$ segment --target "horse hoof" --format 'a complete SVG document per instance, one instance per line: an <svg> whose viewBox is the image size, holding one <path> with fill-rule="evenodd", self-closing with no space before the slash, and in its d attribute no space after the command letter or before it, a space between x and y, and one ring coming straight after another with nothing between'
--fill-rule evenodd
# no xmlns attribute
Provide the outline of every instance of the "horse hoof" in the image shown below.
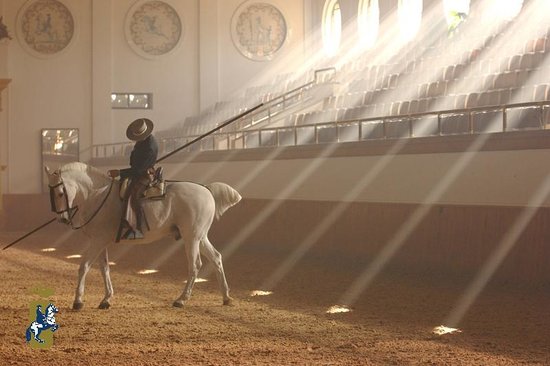
<svg viewBox="0 0 550 366"><path fill-rule="evenodd" d="M109 309L110 307L110 303L108 302L101 302L98 308L101 309Z"/></svg>
<svg viewBox="0 0 550 366"><path fill-rule="evenodd" d="M84 306L85 305L81 302L74 302L73 305L73 310L77 310L77 311L82 309Z"/></svg>
<svg viewBox="0 0 550 366"><path fill-rule="evenodd" d="M223 301L223 305L226 306L231 306L235 304L232 302L234 302L232 298L227 298L229 299L224 299Z"/></svg>
<svg viewBox="0 0 550 366"><path fill-rule="evenodd" d="M173 307L182 308L184 307L184 303L181 301L174 301L173 303Z"/></svg>

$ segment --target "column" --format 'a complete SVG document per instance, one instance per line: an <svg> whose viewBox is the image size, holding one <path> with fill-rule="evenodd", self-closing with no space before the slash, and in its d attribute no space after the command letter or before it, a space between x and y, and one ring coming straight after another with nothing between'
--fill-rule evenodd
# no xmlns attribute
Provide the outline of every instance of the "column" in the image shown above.
<svg viewBox="0 0 550 366"><path fill-rule="evenodd" d="M3 203L2 199L4 194L3 187L7 187L7 180L5 176L5 172L7 168L8 154L9 144L7 123L6 112L0 114L0 213L3 208ZM1 96L2 91L6 88L11 81L11 79L0 79L0 112L3 110L2 105L3 107L2 94Z"/></svg>
<svg viewBox="0 0 550 366"><path fill-rule="evenodd" d="M113 127L112 126L112 110L108 102L112 91L112 58L113 54L112 47L113 21L113 0L93 0L92 3L92 145L112 142ZM80 158L85 161L85 156Z"/></svg>
<svg viewBox="0 0 550 366"><path fill-rule="evenodd" d="M199 111L213 104L219 100L219 50L218 45L219 41L218 37L219 27L218 0L201 0L199 3L199 94Z"/></svg>

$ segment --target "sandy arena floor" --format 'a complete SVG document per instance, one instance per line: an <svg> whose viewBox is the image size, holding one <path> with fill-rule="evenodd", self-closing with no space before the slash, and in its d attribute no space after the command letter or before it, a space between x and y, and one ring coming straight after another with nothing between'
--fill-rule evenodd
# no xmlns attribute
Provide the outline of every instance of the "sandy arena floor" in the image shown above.
<svg viewBox="0 0 550 366"><path fill-rule="evenodd" d="M223 306L213 275L206 275L208 282L196 284L192 299L184 309L173 308L171 304L181 291L187 273L183 250L179 250L160 266L156 274L138 275L137 271L147 268L168 248L167 243L140 247L122 245L114 249L110 259L117 263L110 270L116 293L110 310L98 310L97 306L103 295L102 278L95 268L88 275L84 310L77 312L70 309L77 277L78 260L65 257L82 252L83 245L77 235L56 242L57 232L42 232L0 254L0 365L353 365L550 365L550 289L544 286L534 287L494 284L487 288L468 311L460 326L462 333L442 336L432 335L431 330L445 319L458 300L471 279L443 278L415 275L406 272L381 274L367 289L349 314L326 314L326 310L335 303L364 266L357 261L350 263L319 257L302 259L275 288L272 296L250 298L250 292L258 288L287 257L288 253L257 248L242 248L225 259L225 269L235 302L233 306ZM45 285L55 289L54 302L61 309L56 319L60 327L55 334L55 345L49 350L33 350L25 344L24 333L28 323L29 304L38 297L29 292L35 285ZM20 233L0 233L0 244L5 245ZM43 253L40 248L59 246L55 252Z"/></svg>

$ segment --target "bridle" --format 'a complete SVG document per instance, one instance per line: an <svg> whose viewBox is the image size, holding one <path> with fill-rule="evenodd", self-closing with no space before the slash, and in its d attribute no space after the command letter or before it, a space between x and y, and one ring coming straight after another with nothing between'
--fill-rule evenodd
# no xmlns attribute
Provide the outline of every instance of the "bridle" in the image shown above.
<svg viewBox="0 0 550 366"><path fill-rule="evenodd" d="M114 179L112 179L110 184L109 189L106 195L99 206L91 216L90 218L85 221L82 225L76 227L72 220L80 208L78 206L70 207L68 194L63 179L59 176L60 182L54 185L48 185L50 192L49 191L50 197L51 211L57 214L67 213L68 222L73 230L77 230L82 228L91 222L103 207L111 192L114 184ZM56 205L55 188L62 186L62 189L64 201L60 208Z"/></svg>

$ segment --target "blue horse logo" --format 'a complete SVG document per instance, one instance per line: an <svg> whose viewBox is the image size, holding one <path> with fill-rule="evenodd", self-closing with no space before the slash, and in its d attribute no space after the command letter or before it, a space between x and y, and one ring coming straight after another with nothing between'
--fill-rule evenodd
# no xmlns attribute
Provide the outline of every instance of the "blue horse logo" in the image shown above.
<svg viewBox="0 0 550 366"><path fill-rule="evenodd" d="M60 327L56 322L55 318L55 314L59 312L58 308L51 303L46 307L46 311L42 314L42 306L37 304L36 311L36 320L32 322L30 326L26 329L26 339L27 343L31 341L31 336L33 335L35 340L42 345L45 342L39 336L42 331L49 329L54 332Z"/></svg>

